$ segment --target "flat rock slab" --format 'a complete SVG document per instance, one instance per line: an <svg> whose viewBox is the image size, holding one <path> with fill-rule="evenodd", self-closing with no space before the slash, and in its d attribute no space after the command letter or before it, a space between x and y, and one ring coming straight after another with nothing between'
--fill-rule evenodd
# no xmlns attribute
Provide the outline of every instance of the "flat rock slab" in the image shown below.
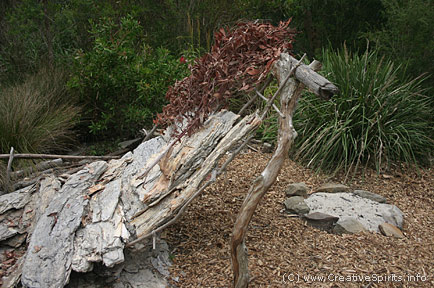
<svg viewBox="0 0 434 288"><path fill-rule="evenodd" d="M33 184L33 185L26 187L11 193L0 196L0 214L2 214L11 209L18 209L22 208L29 202L30 202L32 195L37 189L36 188L36 184Z"/></svg>
<svg viewBox="0 0 434 288"><path fill-rule="evenodd" d="M380 203L345 192L346 193L315 193L306 199L304 201L310 209L311 213L316 212L320 212L338 217L341 219L353 218L361 223L368 231L379 232L379 225L385 222L392 224L398 227L402 227L404 214L396 206L388 204Z"/></svg>

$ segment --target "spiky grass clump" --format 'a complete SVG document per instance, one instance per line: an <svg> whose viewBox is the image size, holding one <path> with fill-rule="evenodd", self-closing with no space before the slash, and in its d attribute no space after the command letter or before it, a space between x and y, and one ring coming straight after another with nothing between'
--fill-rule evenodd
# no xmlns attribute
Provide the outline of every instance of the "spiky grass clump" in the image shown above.
<svg viewBox="0 0 434 288"><path fill-rule="evenodd" d="M67 93L65 87L65 74L56 70L43 69L35 75L29 77L21 84L15 86L4 88L0 88L0 153L9 153L10 147L14 147L15 151L19 153L25 153L27 152L38 153L63 150L70 145L73 134L71 129L75 124L78 116L79 110L74 104L71 98Z"/></svg>
<svg viewBox="0 0 434 288"><path fill-rule="evenodd" d="M368 51L362 55L351 54L345 47L339 51L327 50L323 52L324 72L325 77L340 88L340 95L336 95L331 101L323 101L311 94L304 95L300 102L295 118L295 125L299 135L296 147L295 156L309 166L317 169L333 171L343 170L348 171L356 171L363 165L374 162L378 172L393 162L403 162L417 164L424 162L433 151L433 120L431 108L433 99L426 95L420 84L424 80L423 76L412 80L402 80L400 67L395 67L393 63L382 58L374 51Z"/></svg>

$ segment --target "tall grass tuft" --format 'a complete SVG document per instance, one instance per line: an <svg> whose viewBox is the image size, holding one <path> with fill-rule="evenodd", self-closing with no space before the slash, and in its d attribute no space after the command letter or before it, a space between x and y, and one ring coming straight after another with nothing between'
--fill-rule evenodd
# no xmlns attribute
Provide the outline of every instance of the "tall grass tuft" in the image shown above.
<svg viewBox="0 0 434 288"><path fill-rule="evenodd" d="M419 165L429 158L433 151L433 115L431 110L433 98L426 95L421 85L425 78L421 77L411 80L402 78L401 67L395 67L393 63L380 57L376 51L367 51L362 55L352 54L345 47L339 51L327 50L323 51L324 76L340 88L340 93L330 101L323 101L308 92L301 98L295 118L295 126L299 136L296 143L295 157L314 169L334 171L342 170L354 172L373 162L379 172L394 162L402 162Z"/></svg>
<svg viewBox="0 0 434 288"><path fill-rule="evenodd" d="M58 70L42 69L37 74L30 76L21 84L10 87L0 87L0 153L9 153L10 147L13 146L17 153L38 153L64 150L70 145L73 138L72 129L78 118L79 109L71 98L67 93L65 87L65 73Z"/></svg>

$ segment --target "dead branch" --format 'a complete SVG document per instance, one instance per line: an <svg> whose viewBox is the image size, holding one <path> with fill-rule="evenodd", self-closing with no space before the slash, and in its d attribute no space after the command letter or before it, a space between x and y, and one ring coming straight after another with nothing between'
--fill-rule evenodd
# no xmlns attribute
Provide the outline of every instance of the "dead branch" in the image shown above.
<svg viewBox="0 0 434 288"><path fill-rule="evenodd" d="M103 160L118 159L121 157L119 156L89 156L67 155L63 155L43 154L14 154L14 159L59 159L57 158L75 160L88 159ZM10 156L10 154L0 154L0 159L8 159Z"/></svg>
<svg viewBox="0 0 434 288"><path fill-rule="evenodd" d="M293 126L292 117L296 107L297 102L304 85L294 79L288 79L296 70L301 61L298 61L288 73L285 67L289 63L284 60L285 56L282 56L276 67L278 79L285 79L280 85L278 92L281 93L281 110L284 117L279 117L279 124L278 145L271 159L262 173L252 184L240 210L239 214L234 225L231 241L231 254L235 288L247 287L249 283L249 278L247 248L245 244L245 238L249 224L256 208L260 201L271 186L275 181L292 144L297 134ZM271 107L272 99L276 97L277 92L268 102L267 107ZM308 68L313 74L312 67L318 67L317 62ZM288 85L285 84L288 80Z"/></svg>

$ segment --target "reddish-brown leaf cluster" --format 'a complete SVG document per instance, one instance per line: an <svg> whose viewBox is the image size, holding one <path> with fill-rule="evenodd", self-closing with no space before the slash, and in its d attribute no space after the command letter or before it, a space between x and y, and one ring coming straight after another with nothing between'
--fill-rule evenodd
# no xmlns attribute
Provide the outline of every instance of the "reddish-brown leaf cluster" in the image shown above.
<svg viewBox="0 0 434 288"><path fill-rule="evenodd" d="M276 27L270 24L258 23L240 23L232 30L226 31L222 28L215 35L215 43L210 52L206 54L190 66L191 72L190 76L176 82L174 86L170 87L166 95L169 104L164 107L162 113L157 116L153 123L164 127L186 118L188 122L187 127L179 136L185 133L190 134L206 120L209 114L222 107L227 107L229 97L233 97L235 91L250 91L266 77L273 64L278 58L281 52L291 52L295 31L288 27L290 20L282 22Z"/></svg>

